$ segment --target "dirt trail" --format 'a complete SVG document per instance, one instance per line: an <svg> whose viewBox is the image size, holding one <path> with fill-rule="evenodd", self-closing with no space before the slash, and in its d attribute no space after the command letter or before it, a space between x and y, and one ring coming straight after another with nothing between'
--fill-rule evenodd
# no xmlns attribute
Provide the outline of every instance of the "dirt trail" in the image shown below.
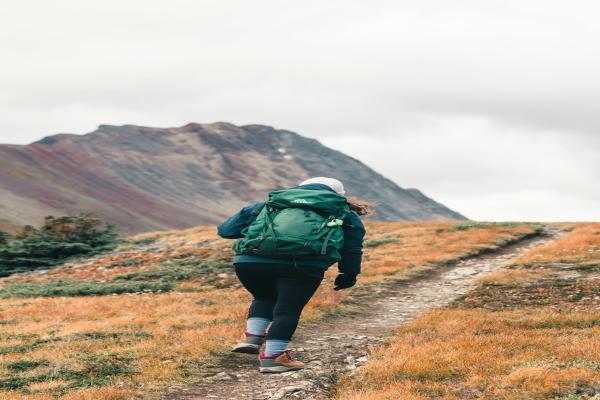
<svg viewBox="0 0 600 400"><path fill-rule="evenodd" d="M368 310L352 316L338 316L313 324L305 324L299 328L292 346L294 357L307 363L307 369L299 372L290 372L278 375L264 375L257 372L257 356L231 353L210 375L193 384L172 387L163 397L170 400L207 399L235 400L242 399L264 400L271 399L327 399L331 385L341 373L350 373L368 360L369 349L378 346L388 334L389 330L433 308L443 306L472 290L477 285L474 278L487 273L508 266L521 252L557 239L561 234L556 228L550 228L550 234L516 243L498 251L457 262L409 282L392 282L372 289L372 293L364 300L369 302Z"/></svg>

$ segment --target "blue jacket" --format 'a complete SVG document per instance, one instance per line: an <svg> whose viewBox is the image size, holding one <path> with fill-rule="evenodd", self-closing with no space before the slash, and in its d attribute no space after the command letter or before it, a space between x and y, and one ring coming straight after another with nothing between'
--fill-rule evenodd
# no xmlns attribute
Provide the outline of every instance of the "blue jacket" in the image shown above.
<svg viewBox="0 0 600 400"><path fill-rule="evenodd" d="M356 275L360 273L361 267L363 240L365 233L365 228L359 216L355 212L350 212L344 219L342 227L344 234L344 242L343 247L340 251L341 259L338 263L338 268L341 273ZM243 237L241 233L243 229L252 223L263 207L265 203L261 202L250 205L243 208L217 227L219 236L228 239L235 239ZM247 255L236 255L234 258L234 264L243 263L265 263L288 264L292 265L294 261ZM326 270L333 264L332 263L320 260L298 260L296 265L320 268ZM309 184L307 185L297 186L304 189L325 190L332 190L328 186L320 184Z"/></svg>

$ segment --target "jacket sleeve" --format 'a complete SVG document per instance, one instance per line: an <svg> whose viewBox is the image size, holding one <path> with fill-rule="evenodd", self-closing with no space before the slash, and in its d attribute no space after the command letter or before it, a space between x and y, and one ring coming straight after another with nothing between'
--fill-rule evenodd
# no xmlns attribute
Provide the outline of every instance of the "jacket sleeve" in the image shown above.
<svg viewBox="0 0 600 400"><path fill-rule="evenodd" d="M218 235L227 239L233 239L242 238L243 236L241 232L246 227L253 221L260 212L264 205L264 203L256 203L251 205L250 205L243 208L237 213L229 218L217 227Z"/></svg>
<svg viewBox="0 0 600 400"><path fill-rule="evenodd" d="M352 212L344 219L344 223L342 226L344 233L344 245L340 251L341 259L338 263L338 268L340 273L356 275L360 274L361 268L363 241L365 234L365 228L359 216Z"/></svg>

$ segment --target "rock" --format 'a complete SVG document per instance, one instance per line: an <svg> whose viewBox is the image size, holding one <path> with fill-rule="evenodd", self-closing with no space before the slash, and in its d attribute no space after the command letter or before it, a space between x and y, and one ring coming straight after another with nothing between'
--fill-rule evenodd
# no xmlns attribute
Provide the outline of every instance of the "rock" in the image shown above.
<svg viewBox="0 0 600 400"><path fill-rule="evenodd" d="M286 386L280 389L272 395L271 399L277 400L301 391L311 386L311 383L308 381L302 381L294 385Z"/></svg>
<svg viewBox="0 0 600 400"><path fill-rule="evenodd" d="M299 372L297 371L287 371L289 372L280 373L279 376L288 376L295 377L299 375Z"/></svg>
<svg viewBox="0 0 600 400"><path fill-rule="evenodd" d="M232 380L232 377L228 374L225 372L221 372L213 376L213 379L220 380Z"/></svg>
<svg viewBox="0 0 600 400"><path fill-rule="evenodd" d="M358 358L357 357L356 362L361 363L366 363L368 360L368 356L363 356Z"/></svg>
<svg viewBox="0 0 600 400"><path fill-rule="evenodd" d="M361 335L354 335L353 337L352 335L352 340L358 340L367 339L368 337L369 336Z"/></svg>

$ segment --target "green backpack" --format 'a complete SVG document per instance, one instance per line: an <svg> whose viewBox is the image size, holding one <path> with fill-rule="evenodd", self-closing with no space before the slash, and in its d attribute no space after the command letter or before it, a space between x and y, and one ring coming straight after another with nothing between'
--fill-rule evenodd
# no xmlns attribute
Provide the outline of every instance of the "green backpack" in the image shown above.
<svg viewBox="0 0 600 400"><path fill-rule="evenodd" d="M346 197L327 190L315 190L296 188L276 191L269 193L268 200L254 221L241 232L244 238L236 241L233 246L234 254L239 255L252 255L272 258L291 259L295 260L302 259L321 260L331 262L339 261L341 257L338 251L342 248L344 236L341 225L346 214L350 212Z"/></svg>

